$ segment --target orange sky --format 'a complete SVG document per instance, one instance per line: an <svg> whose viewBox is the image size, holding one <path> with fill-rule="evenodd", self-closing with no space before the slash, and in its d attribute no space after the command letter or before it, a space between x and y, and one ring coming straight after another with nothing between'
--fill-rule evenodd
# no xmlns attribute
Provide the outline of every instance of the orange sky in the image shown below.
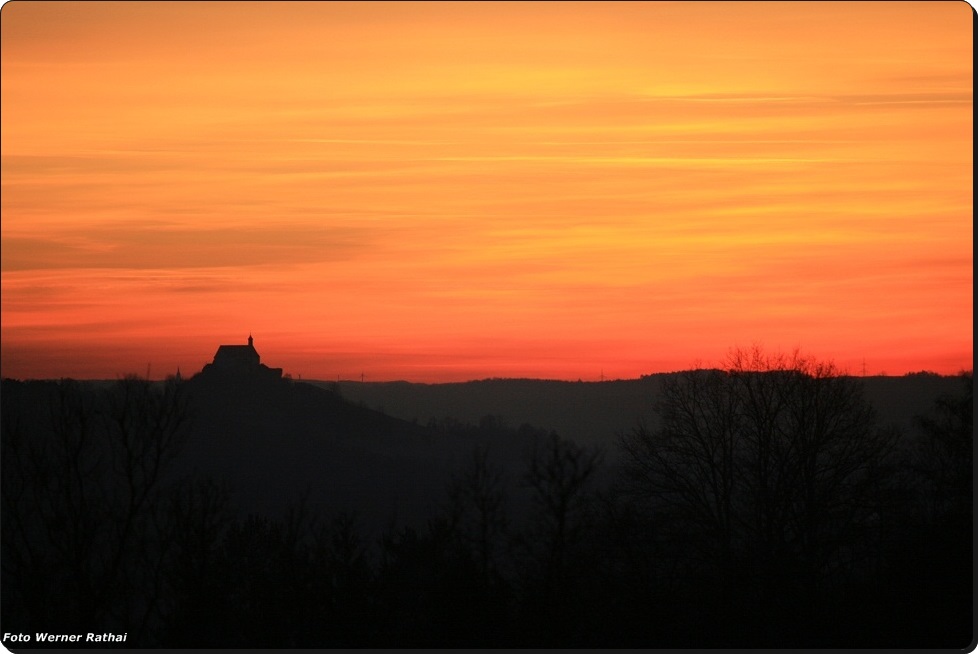
<svg viewBox="0 0 978 654"><path fill-rule="evenodd" d="M196 373L223 343L243 343L251 331L264 362L302 378L443 381L490 377L621 378L717 363L731 347L757 345L827 358L855 373L945 372L973 368L973 40L971 7L963 2L290 3L38 3L15 0L2 8L2 268L0 374L10 377L114 378L125 373Z"/></svg>

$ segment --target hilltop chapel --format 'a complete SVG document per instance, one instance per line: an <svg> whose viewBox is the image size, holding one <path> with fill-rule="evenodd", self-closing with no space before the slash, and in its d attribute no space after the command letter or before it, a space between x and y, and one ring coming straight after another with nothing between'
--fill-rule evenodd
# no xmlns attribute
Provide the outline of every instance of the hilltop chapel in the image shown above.
<svg viewBox="0 0 978 654"><path fill-rule="evenodd" d="M247 345L220 345L214 357L213 362L204 366L202 372L217 373L238 376L257 376L282 378L282 368L270 368L260 362L260 357L254 346L253 337L249 334Z"/></svg>

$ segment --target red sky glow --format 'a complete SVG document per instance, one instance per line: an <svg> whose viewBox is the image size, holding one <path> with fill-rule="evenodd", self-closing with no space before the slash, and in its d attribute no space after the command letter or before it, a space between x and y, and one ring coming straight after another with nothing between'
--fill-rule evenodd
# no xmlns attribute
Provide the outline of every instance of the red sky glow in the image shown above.
<svg viewBox="0 0 978 654"><path fill-rule="evenodd" d="M264 362L296 377L438 382L497 377L572 379L624 378L718 363L732 347L755 345L830 359L854 373L959 372L973 361L973 39L971 7L963 2L917 2L113 3L15 1L2 8L2 256L0 260L0 373L14 378L113 378L132 372L158 377L199 371L222 343L244 343L251 332Z"/></svg>

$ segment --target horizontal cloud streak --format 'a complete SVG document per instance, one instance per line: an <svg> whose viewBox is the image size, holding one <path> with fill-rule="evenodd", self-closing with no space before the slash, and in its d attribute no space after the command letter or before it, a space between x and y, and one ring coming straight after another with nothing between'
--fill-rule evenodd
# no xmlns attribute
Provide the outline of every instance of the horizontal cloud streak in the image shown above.
<svg viewBox="0 0 978 654"><path fill-rule="evenodd" d="M281 223L274 226L226 229L191 229L181 228L119 227L91 229L75 234L63 232L53 239L8 237L3 242L3 271L62 268L118 268L138 270L144 269L218 267L267 264L272 263L347 260L368 247L371 241L367 230L347 228L326 228L318 229Z"/></svg>

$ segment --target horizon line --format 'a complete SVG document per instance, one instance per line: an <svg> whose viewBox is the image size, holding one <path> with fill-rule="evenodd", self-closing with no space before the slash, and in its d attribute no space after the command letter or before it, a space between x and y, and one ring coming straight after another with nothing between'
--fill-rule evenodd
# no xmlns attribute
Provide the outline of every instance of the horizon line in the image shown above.
<svg viewBox="0 0 978 654"><path fill-rule="evenodd" d="M281 379L286 381L319 384L391 384L442 385L487 382L525 381L534 382L602 384L607 383L641 381L648 378L702 371L712 371L729 372L729 368L706 366L648 373L633 377L625 377L590 379L580 377L576 379L552 377L502 376L492 376L450 381L414 381L402 378L368 380L351 378L325 379L325 378L294 376L289 373L284 373ZM155 382L164 382L178 377L183 380L190 380L200 375L202 370L189 375L184 375L178 371L160 378L151 378L135 372L118 373L113 377L74 377L70 376L50 377L16 377L0 375L1 381L34 382L53 382L67 380L82 382L113 382L131 378ZM865 374L842 371L832 377L844 377L860 379L881 378L928 377L950 378L973 375L973 368L963 368L955 373L941 373L931 370L924 369L902 373L889 373L885 371ZM777 368L748 372L776 372Z"/></svg>

